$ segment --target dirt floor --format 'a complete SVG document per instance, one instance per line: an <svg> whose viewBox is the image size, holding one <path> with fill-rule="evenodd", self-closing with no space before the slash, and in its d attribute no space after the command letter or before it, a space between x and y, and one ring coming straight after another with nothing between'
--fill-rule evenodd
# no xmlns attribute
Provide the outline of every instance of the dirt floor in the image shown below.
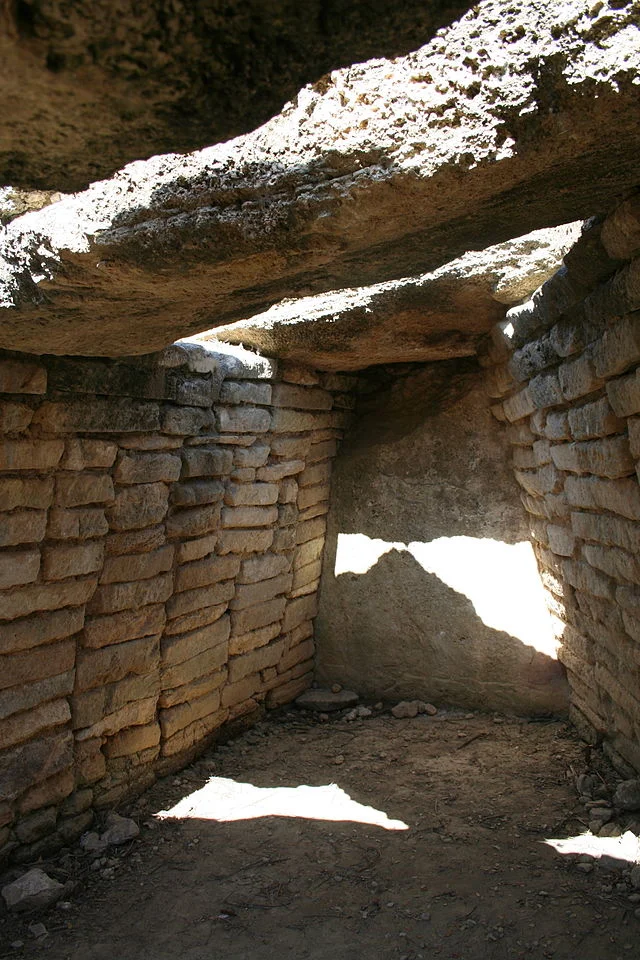
<svg viewBox="0 0 640 960"><path fill-rule="evenodd" d="M37 940L28 926L35 920L0 919L0 956L70 960L258 960L277 957L316 960L359 960L363 958L478 960L540 958L603 960L640 956L640 897L625 876L556 852L544 840L572 836L586 829L585 810L576 793L574 778L585 770L585 747L561 722L532 722L452 711L397 721L386 712L353 723L337 718L326 722L292 711L267 719L240 738L206 755L178 776L167 778L126 811L142 825L140 838L95 860L77 847L52 863L59 879L82 878L71 898L36 918L48 932ZM346 822L308 818L338 814L339 791L253 791L240 812L236 800L240 783L260 788L338 785L354 802ZM219 807L187 801L196 818L158 820L154 816L200 788L213 776L212 787L224 787ZM363 805L407 826L404 830L355 821L374 817ZM288 816L269 814L280 796ZM249 816L253 819L203 819L207 815Z"/></svg>

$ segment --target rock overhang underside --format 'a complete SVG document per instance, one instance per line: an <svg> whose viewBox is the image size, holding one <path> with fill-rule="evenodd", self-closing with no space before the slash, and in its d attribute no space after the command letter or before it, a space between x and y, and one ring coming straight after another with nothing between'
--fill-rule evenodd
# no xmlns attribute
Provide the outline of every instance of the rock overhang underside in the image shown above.
<svg viewBox="0 0 640 960"><path fill-rule="evenodd" d="M376 363L439 359L474 354L478 341L510 305L526 298L556 267L580 228L574 222L601 213L636 186L638 175L640 67L640 2L608 7L575 0L556 9L538 0L514 8L495 0L485 0L415 53L392 60L377 60L340 70L304 90L276 116L251 134L187 155L169 154L130 164L112 177L8 224L0 242L0 347L29 352L112 356L151 353L176 340L212 330L212 335L328 369L356 369Z"/></svg>

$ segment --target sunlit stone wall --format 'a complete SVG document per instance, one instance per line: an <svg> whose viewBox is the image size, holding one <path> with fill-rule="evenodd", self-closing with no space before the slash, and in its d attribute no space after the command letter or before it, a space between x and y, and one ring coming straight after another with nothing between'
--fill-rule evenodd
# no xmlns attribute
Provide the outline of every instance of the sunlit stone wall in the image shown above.
<svg viewBox="0 0 640 960"><path fill-rule="evenodd" d="M539 576L502 426L491 416L483 371L475 361L464 360L370 371L362 380L356 417L335 464L319 613L316 625L318 675L321 680L344 683L371 697L395 699L416 697L444 703L530 714L561 713L567 709L566 685Z"/></svg>
<svg viewBox="0 0 640 960"><path fill-rule="evenodd" d="M0 856L32 860L82 833L92 821L92 807L112 804L148 786L159 773L180 767L228 724L291 700L310 683L313 666L313 629L332 462L350 401L351 380L274 362L238 348L209 349L185 343L152 358L114 361L0 355Z"/></svg>
<svg viewBox="0 0 640 960"><path fill-rule="evenodd" d="M619 768L640 770L640 487L638 483L640 448L640 263L640 199L637 194L620 205L603 223L592 221L566 258L563 268L536 293L531 302L510 311L508 326L495 329L483 361L490 369L491 394L501 401L493 407L513 446L512 459L530 521L529 526L561 645L559 657L566 666L571 689L571 717L587 738L604 738L605 748Z"/></svg>

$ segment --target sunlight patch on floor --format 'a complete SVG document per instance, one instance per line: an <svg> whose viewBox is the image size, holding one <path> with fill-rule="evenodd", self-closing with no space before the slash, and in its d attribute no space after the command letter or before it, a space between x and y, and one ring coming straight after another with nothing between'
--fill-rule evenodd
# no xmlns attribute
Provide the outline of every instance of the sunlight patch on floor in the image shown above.
<svg viewBox="0 0 640 960"><path fill-rule="evenodd" d="M296 787L274 787L264 788L222 777L211 777L204 787L185 797L169 810L160 811L155 815L159 819L194 819L213 820L226 822L276 816L331 821L347 821L373 825L389 830L406 830L409 826L402 821L391 819L383 812L352 800L347 793L335 784L316 787L303 785Z"/></svg>
<svg viewBox="0 0 640 960"><path fill-rule="evenodd" d="M366 573L387 553L394 550L410 553L425 571L435 575L445 584L471 601L478 616L487 626L506 632L551 657L555 657L558 645L544 597L544 593L531 543L526 541L512 544L492 539L463 536L443 537L427 542L389 542L359 534L338 534L335 575L351 572L361 575Z"/></svg>
<svg viewBox="0 0 640 960"><path fill-rule="evenodd" d="M604 856L631 864L640 863L640 839L630 830L618 837L601 837L588 832L577 836L561 839L548 839L542 842L552 847L559 853L565 855L588 855L596 860Z"/></svg>

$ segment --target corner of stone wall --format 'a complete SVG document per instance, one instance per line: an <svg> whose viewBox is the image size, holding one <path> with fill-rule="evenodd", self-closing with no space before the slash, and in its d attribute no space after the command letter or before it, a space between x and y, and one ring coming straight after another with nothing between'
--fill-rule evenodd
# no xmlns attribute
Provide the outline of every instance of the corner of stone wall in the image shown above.
<svg viewBox="0 0 640 960"><path fill-rule="evenodd" d="M352 378L325 374L258 356L242 348L181 342L151 357L113 360L2 355L0 367L0 859L32 860L79 836L91 823L94 809L115 804L146 789L158 775L183 765L229 726L291 701L311 682L314 650L313 629L328 506L331 464L351 407Z"/></svg>
<svg viewBox="0 0 640 960"><path fill-rule="evenodd" d="M588 221L579 240L564 258L564 266L535 293L531 301L508 312L505 323L495 327L481 351L495 415L505 426L513 448L513 465L530 521L530 530L548 600L562 643L559 655L566 668L571 688L571 718L580 734L593 742L600 742L621 771L640 770L640 400L640 197L637 193L627 198L603 221Z"/></svg>

